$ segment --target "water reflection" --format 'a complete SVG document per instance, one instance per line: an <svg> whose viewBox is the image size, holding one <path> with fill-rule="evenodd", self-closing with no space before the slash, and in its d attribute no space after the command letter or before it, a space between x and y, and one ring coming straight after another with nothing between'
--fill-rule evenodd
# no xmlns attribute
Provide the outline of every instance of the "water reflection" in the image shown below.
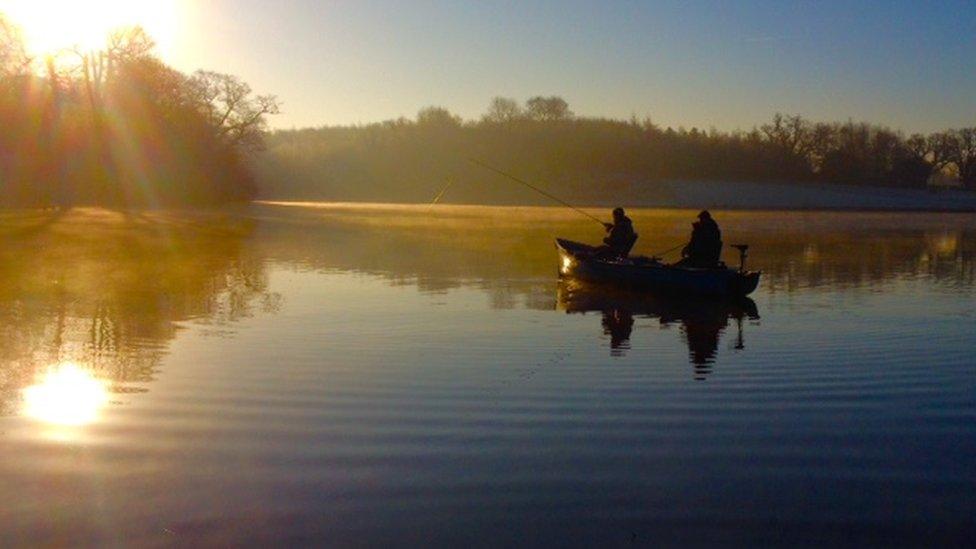
<svg viewBox="0 0 976 549"><path fill-rule="evenodd" d="M108 391L105 382L96 378L92 373L73 363L63 363L55 366L43 373L36 384L26 387L23 391L24 414L42 422L59 426L81 426L94 422L102 409L108 402Z"/></svg>
<svg viewBox="0 0 976 549"><path fill-rule="evenodd" d="M604 330L604 334L610 337L611 354L614 356L623 356L630 347L629 342L633 328L634 322L633 314L629 310L623 309L612 308L603 311L602 320L602 325Z"/></svg>
<svg viewBox="0 0 976 549"><path fill-rule="evenodd" d="M834 523L851 526L839 535L858 537L864 525L897 535L921 516L940 529L971 524L972 475L963 456L973 455L972 400L972 276L975 217L766 213L720 214L730 241L747 240L755 247L752 264L767 274L755 298L763 308L763 326L754 326L756 304L676 302L609 289L558 285L552 235L592 241L598 229L548 210L455 209L424 218L425 206L414 210L304 212L258 207L244 217L197 214L126 216L79 211L14 234L0 211L0 414L28 413L39 421L4 418L0 447L0 516L11 517L0 544L75 545L222 545L285 537L310 545L330 534L340 544L388 545L410 539L456 545L488 531L506 531L504 542L548 542L567 532L593 544L653 539L662 532L682 541L723 531L734 543L775 522L802 534ZM688 212L635 212L644 251L666 248L687 234ZM60 432L82 444L36 444L36 439ZM919 504L892 516L889 502L913 497ZM151 391L129 399L118 392ZM763 496L743 501L743 489Z"/></svg>
<svg viewBox="0 0 976 549"><path fill-rule="evenodd" d="M639 292L567 279L560 282L557 291L557 308L568 313L600 312L602 316L601 323L604 332L610 339L610 351L612 356L624 356L630 348L630 341L636 317L658 319L662 326L679 325L684 339L689 349L689 359L694 368L695 379L704 380L710 374L717 355L721 338L731 320L736 322L737 332L734 348L745 349L743 320L756 320L760 319L756 303L748 298L729 300L714 300L679 297L658 296L645 292Z"/></svg>
<svg viewBox="0 0 976 549"><path fill-rule="evenodd" d="M597 226L574 213L552 208L453 206L363 205L344 204L302 207L260 206L259 240L264 252L277 260L305 268L361 272L381 276L394 285L410 285L430 294L473 285L485 291L494 307L504 309L521 307L551 309L557 257L553 249L553 239L558 236L585 242L598 242L603 235ZM765 272L760 291L781 293L815 288L829 293L841 286L876 286L903 278L925 276L954 287L968 287L976 283L976 218L968 214L802 212L721 212L717 214L729 241L750 242L750 265ZM628 211L642 236L634 252L644 254L673 247L687 237L688 223L694 211L637 209Z"/></svg>
<svg viewBox="0 0 976 549"><path fill-rule="evenodd" d="M554 235L591 242L603 235L591 224L559 209L529 208L438 207L431 213L426 206L345 205L326 207L259 206L236 214L125 214L79 209L62 216L2 214L0 223L0 414L13 413L22 388L34 383L34 373L48 365L74 361L112 381L111 392L145 391L182 320L212 324L216 335L257 309L275 311L280 305L278 295L269 291L265 263L306 270L369 273L391 285L413 287L423 293L443 293L456 288L475 288L486 294L490 308L553 310L556 291ZM901 279L928 277L947 287L972 288L976 255L976 221L968 215L746 212L718 213L731 239L752 243L752 264L766 273L759 292L769 294L811 290L831 292L842 286L877 286ZM711 308L646 310L624 299L621 307L595 306L614 356L627 354L636 317L651 315L679 327L702 378L707 375L730 321L749 317ZM642 234L637 252L668 248L687 236L688 211L635 210L632 215Z"/></svg>
<svg viewBox="0 0 976 549"><path fill-rule="evenodd" d="M90 422L104 393L145 392L182 321L193 321L222 326L250 315L255 306L275 307L275 295L269 292L262 262L250 255L245 246L253 231L253 219L227 214L165 214L126 215L102 210L79 209L58 217L45 214L4 214L0 221L0 416L18 413L22 397L29 415L55 423ZM107 383L96 391L96 378Z"/></svg>

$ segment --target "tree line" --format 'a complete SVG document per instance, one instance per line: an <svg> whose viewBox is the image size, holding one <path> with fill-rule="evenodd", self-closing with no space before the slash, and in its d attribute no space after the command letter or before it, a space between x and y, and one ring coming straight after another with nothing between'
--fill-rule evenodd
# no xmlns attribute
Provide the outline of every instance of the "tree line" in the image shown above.
<svg viewBox="0 0 976 549"><path fill-rule="evenodd" d="M67 207L76 204L96 204L122 208L223 203L256 197L422 202L448 181L479 181L479 186L457 186L450 199L468 202L521 202L526 197L466 162L473 157L548 184L568 197L586 201L653 180L701 180L815 182L924 188L934 179L976 189L976 126L908 136L885 127L861 122L816 123L797 116L775 115L771 121L748 131L727 132L664 128L650 121L577 117L563 98L539 96L524 101L495 97L480 120L465 120L440 106L422 109L414 119L401 118L372 124L266 132L266 119L280 108L274 96L255 95L247 84L234 76L208 71L182 74L155 57L153 40L138 28L117 31L100 51L63 51L42 59L30 57L16 28L0 17L0 206Z"/></svg>
<svg viewBox="0 0 976 549"><path fill-rule="evenodd" d="M78 204L127 208L211 204L251 199L257 191L251 168L253 153L262 149L266 117L279 111L274 96L255 96L248 85L234 76L202 70L188 76L164 64L154 53L154 41L140 28L122 29L109 36L103 49L97 51L65 50L40 59L29 56L18 29L0 16L0 153L0 206L65 208Z"/></svg>
<svg viewBox="0 0 976 549"><path fill-rule="evenodd" d="M776 114L771 121L747 131L722 132L713 130L663 128L648 119L622 120L576 117L564 98L539 96L522 103L510 98L495 97L481 119L467 121L441 107L426 107L413 119L402 118L373 124L276 131L268 135L268 150L259 167L261 195L271 197L344 200L427 201L440 186L450 180L483 181L476 191L470 187L451 190L454 199L462 201L518 201L504 196L504 185L495 185L465 159L473 156L524 176L539 179L568 196L583 200L636 183L658 180L700 180L810 182L924 188L934 181L976 188L976 127L909 135L878 125L861 122L816 123L795 115Z"/></svg>

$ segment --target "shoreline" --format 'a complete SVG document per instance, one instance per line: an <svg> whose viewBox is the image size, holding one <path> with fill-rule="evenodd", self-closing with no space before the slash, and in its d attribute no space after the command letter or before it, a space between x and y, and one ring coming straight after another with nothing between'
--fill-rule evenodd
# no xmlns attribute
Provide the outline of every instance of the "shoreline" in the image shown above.
<svg viewBox="0 0 976 549"><path fill-rule="evenodd" d="M277 200L256 200L251 203L260 206L268 206L344 210L402 210L407 211L430 208L431 212L448 208L469 209L561 209L560 205L520 204L485 204L441 202L436 205L414 202L395 202L339 201L325 200L321 201L276 199ZM955 214L976 213L976 207L959 208L859 207L828 207L810 206L788 207L746 207L712 206L702 207L631 204L625 203L624 207L630 210L650 210L697 211L704 209L735 212L806 213L822 212L827 213L862 213L866 214L889 213ZM576 207L586 210L602 211L614 206L583 204Z"/></svg>
<svg viewBox="0 0 976 549"><path fill-rule="evenodd" d="M976 213L976 191L950 188L937 190L802 183L736 182L724 181L661 181L618 183L602 192L620 197L608 200L593 193L566 193L560 197L578 207L601 209L620 205L626 208L750 211L798 211L961 213ZM509 208L556 206L553 202L532 196L523 200L517 199L487 200L480 203L467 197L453 199L448 195L433 207L429 201L389 202L369 200L349 200L272 197L264 197L253 202L258 204L299 205L362 205L436 208L440 206Z"/></svg>

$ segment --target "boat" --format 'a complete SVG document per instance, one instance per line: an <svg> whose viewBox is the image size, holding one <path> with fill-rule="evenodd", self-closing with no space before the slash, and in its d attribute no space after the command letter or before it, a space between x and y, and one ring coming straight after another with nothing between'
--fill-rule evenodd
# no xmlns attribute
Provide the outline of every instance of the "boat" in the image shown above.
<svg viewBox="0 0 976 549"><path fill-rule="evenodd" d="M739 269L730 268L722 264L713 268L696 268L664 264L659 259L642 256L630 256L623 258L608 258L599 253L599 248L570 240L556 238L556 247L560 256L559 277L571 277L588 281L608 283L631 288L644 288L661 293L735 297L750 295L758 286L762 271L748 271L744 269L745 252L749 247L744 245L734 246L740 250L742 265Z"/></svg>

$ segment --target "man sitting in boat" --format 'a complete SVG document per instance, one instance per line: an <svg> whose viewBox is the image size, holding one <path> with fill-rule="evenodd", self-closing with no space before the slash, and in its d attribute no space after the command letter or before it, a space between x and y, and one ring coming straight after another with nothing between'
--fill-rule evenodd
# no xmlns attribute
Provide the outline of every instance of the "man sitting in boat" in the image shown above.
<svg viewBox="0 0 976 549"><path fill-rule="evenodd" d="M626 258L636 242L638 235L634 230L632 222L625 214L623 208L618 207L613 210L613 223L604 223L608 236L603 239L605 246L601 251L607 256L615 258Z"/></svg>
<svg viewBox="0 0 976 549"><path fill-rule="evenodd" d="M703 210L698 216L699 221L693 223L693 229L690 242L682 251L682 260L677 265L681 266L703 268L712 268L718 266L723 245L720 229L707 210Z"/></svg>

